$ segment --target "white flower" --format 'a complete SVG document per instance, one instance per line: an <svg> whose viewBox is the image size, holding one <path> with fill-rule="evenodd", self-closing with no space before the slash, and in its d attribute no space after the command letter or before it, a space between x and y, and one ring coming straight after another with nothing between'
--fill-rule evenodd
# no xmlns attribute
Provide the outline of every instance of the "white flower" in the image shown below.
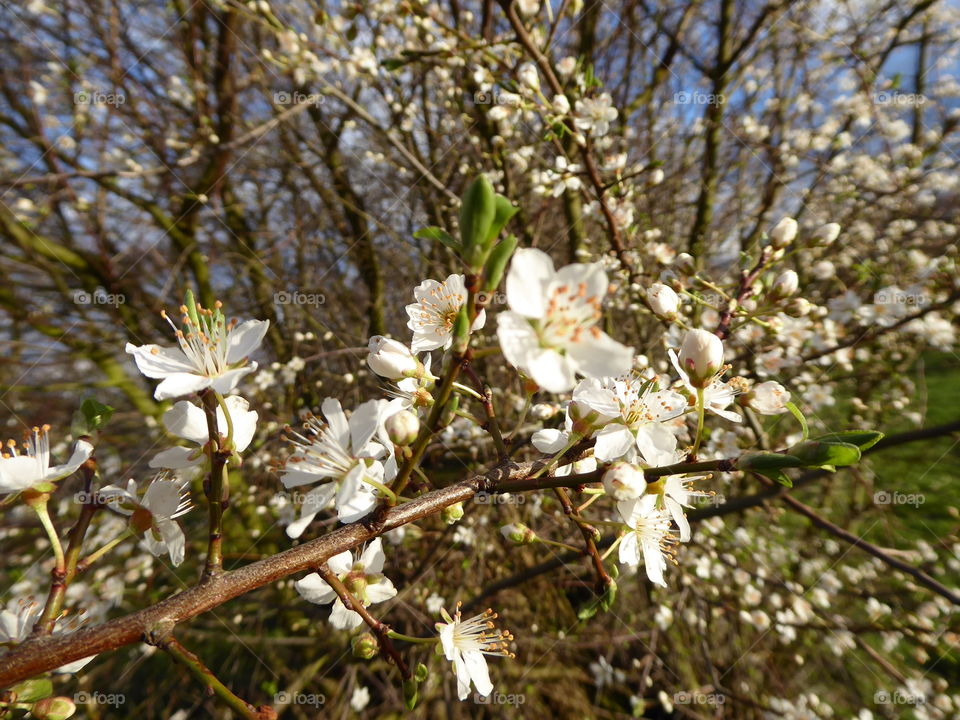
<svg viewBox="0 0 960 720"><path fill-rule="evenodd" d="M636 499L643 495L647 486L642 469L629 463L619 462L611 465L604 473L602 480L606 492L617 502Z"/></svg>
<svg viewBox="0 0 960 720"><path fill-rule="evenodd" d="M149 464L150 468L182 469L200 464L204 453L204 448L209 441L209 432L206 415L203 409L191 402L183 400L178 402L163 415L163 422L168 431L172 434L197 444L198 448L176 447L160 452L151 459ZM232 442L236 452L243 452L249 445L255 433L258 416L257 411L250 411L248 401L240 396L229 396L224 400L233 429ZM226 437L229 426L223 408L218 406L216 412L218 433Z"/></svg>
<svg viewBox="0 0 960 720"><path fill-rule="evenodd" d="M141 497L138 493L136 482L132 479L128 480L126 488L112 485L103 487L98 493L111 509L129 517L130 527L143 537L149 551L158 557L167 551L174 566L181 565L185 554L185 537L182 529L175 519L187 513L191 508L188 485L184 481L168 479L166 474L160 473L150 483Z"/></svg>
<svg viewBox="0 0 960 720"><path fill-rule="evenodd" d="M622 458L630 462L637 462L637 452L648 465L662 465L660 458L666 455L672 457L677 445L676 436L663 424L685 413L688 404L683 396L671 390L656 390L656 383L632 374L605 380L604 384L612 393L618 405L619 419L606 425L595 433L596 443L593 453L600 462L608 462Z"/></svg>
<svg viewBox="0 0 960 720"><path fill-rule="evenodd" d="M597 97L578 100L575 105L576 112L575 123L577 129L588 132L595 136L605 135L609 130L609 124L618 117L618 110L612 106L612 100L609 93L603 93Z"/></svg>
<svg viewBox="0 0 960 720"><path fill-rule="evenodd" d="M43 606L31 598L18 600L10 603L7 609L0 611L0 646L18 645L28 639L32 633L34 626L42 614ZM79 615L75 614L68 616L62 616L55 621L53 635L64 634L76 631L80 625ZM95 654L55 669L53 673L71 674L77 672L94 659Z"/></svg>
<svg viewBox="0 0 960 720"><path fill-rule="evenodd" d="M608 281L600 263L568 265L557 272L548 254L536 249L520 249L514 255L506 282L507 299L510 310L498 315L498 337L506 359L525 373L547 391L558 393L572 390L576 373L591 377L615 376L627 371L632 363L633 349L613 340L597 326L602 316L601 301L607 292Z"/></svg>
<svg viewBox="0 0 960 720"><path fill-rule="evenodd" d="M420 368L421 364L407 347L398 341L377 335L369 338L368 347L367 365L378 375L391 380L397 380L407 377L412 377Z"/></svg>
<svg viewBox="0 0 960 720"><path fill-rule="evenodd" d="M739 391L739 386L732 381L725 383L716 378L707 388L703 389L705 410L713 413L732 422L742 422L742 417L737 413L726 409L734 400Z"/></svg>
<svg viewBox="0 0 960 720"><path fill-rule="evenodd" d="M647 298L652 310L658 315L665 318L671 318L676 315L679 305L679 298L677 294L673 289L666 285L661 283L654 283L646 292Z"/></svg>
<svg viewBox="0 0 960 720"><path fill-rule="evenodd" d="M824 244L828 245L832 243L838 238L841 231L841 226L837 223L827 223L819 228L816 232L814 237Z"/></svg>
<svg viewBox="0 0 960 720"><path fill-rule="evenodd" d="M670 516L664 511L656 508L657 495L645 495L631 504L625 516L625 521L630 530L619 546L619 562L632 566L638 566L642 558L648 578L651 582L666 587L664 576L667 558L673 559L673 548L675 538L670 531Z"/></svg>
<svg viewBox="0 0 960 720"><path fill-rule="evenodd" d="M798 224L796 220L790 217L783 217L771 231L769 237L774 248L781 249L787 247L796 238L798 230Z"/></svg>
<svg viewBox="0 0 960 720"><path fill-rule="evenodd" d="M460 274L451 274L442 283L431 279L425 280L414 290L415 302L405 307L409 318L407 325L413 332L411 350L415 353L439 348L448 349L452 343L452 331L454 322L461 308L468 298L464 276ZM472 329L477 330L485 325L485 311L481 311L476 317Z"/></svg>
<svg viewBox="0 0 960 720"><path fill-rule="evenodd" d="M237 325L235 320L228 322L220 311L219 304L213 312L197 305L197 323L189 318L186 306L181 307L182 322L186 330L180 330L164 312L163 316L175 330L179 346L171 348L149 344L138 347L128 342L126 352L132 354L140 371L147 377L162 380L155 390L155 399L160 400L175 398L210 388L223 394L232 392L243 377L257 368L256 362L247 363L247 357L258 348L269 326L269 321L250 320Z"/></svg>
<svg viewBox="0 0 960 720"><path fill-rule="evenodd" d="M465 700L469 694L471 682L481 696L488 696L494 688L489 676L485 655L492 655L514 657L508 650L509 643L514 640L511 633L497 629L493 622L498 615L489 609L467 620L461 620L460 602L452 619L443 608L440 613L446 622L436 624L444 654L447 660L451 662L457 678L459 700Z"/></svg>
<svg viewBox="0 0 960 720"><path fill-rule="evenodd" d="M362 712L366 708L370 701L370 690L366 687L358 686L351 695L350 704L351 709L358 713Z"/></svg>
<svg viewBox="0 0 960 720"><path fill-rule="evenodd" d="M785 405L790 401L791 395L780 383L773 381L768 381L754 386L746 397L751 408L764 415L773 415L787 412Z"/></svg>
<svg viewBox="0 0 960 720"><path fill-rule="evenodd" d="M670 356L676 369L687 384L695 388L705 388L713 382L722 369L724 353L722 341L715 334L700 329L688 330L683 339L679 356L671 348Z"/></svg>
<svg viewBox="0 0 960 720"><path fill-rule="evenodd" d="M0 459L0 495L19 492L32 488L44 491L52 488L46 485L58 481L72 474L90 457L94 448L90 443L83 439L78 440L68 461L62 465L50 466L49 424L41 427L34 427L19 451L15 441L9 440L3 450Z"/></svg>
<svg viewBox="0 0 960 720"><path fill-rule="evenodd" d="M297 538L319 512L334 502L341 522L353 522L372 510L376 503L375 488L367 480L379 484L391 478L397 466L392 456L388 459L386 467L378 460L386 454L384 446L371 440L381 425L381 414L387 402L380 400L371 400L362 404L353 412L348 421L338 400L328 397L321 405L326 424L314 416L308 417L304 424L305 436L291 431L292 440L298 448L287 462L281 480L286 489L320 481L324 483L307 493L302 503L301 517L286 528L290 538Z"/></svg>
<svg viewBox="0 0 960 720"><path fill-rule="evenodd" d="M690 527L683 509L685 507L692 507L689 503L689 498L694 496L703 497L711 496L709 492L695 490L690 487L691 483L702 476L691 477L669 476L664 480L663 499L664 506L673 518L680 532L679 540L686 543L691 538Z"/></svg>
<svg viewBox="0 0 960 720"><path fill-rule="evenodd" d="M356 561L350 551L345 551L330 558L327 562L328 567L344 584L351 593L364 607L387 600L395 596L397 592L391 581L382 574L385 558L380 537L371 541ZM348 609L327 582L318 573L311 573L294 584L296 590L307 601L317 604L334 603L330 618L331 624L338 629L354 629L363 623L362 617L354 611Z"/></svg>

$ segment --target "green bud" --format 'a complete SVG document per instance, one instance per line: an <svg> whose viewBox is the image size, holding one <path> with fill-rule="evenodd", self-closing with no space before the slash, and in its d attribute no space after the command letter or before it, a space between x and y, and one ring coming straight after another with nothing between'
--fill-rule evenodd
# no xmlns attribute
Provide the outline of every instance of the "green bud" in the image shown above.
<svg viewBox="0 0 960 720"><path fill-rule="evenodd" d="M38 720L65 720L74 715L76 711L76 707L71 699L64 697L54 697L42 700L33 705L31 712L32 716Z"/></svg>
<svg viewBox="0 0 960 720"><path fill-rule="evenodd" d="M518 241L515 235L511 235L493 247L486 262L483 273L483 283L482 288L485 293L492 293L499 286L510 258L517 247Z"/></svg>
<svg viewBox="0 0 960 720"><path fill-rule="evenodd" d="M409 710L413 710L415 708L419 698L419 684L415 677L403 682L403 689L406 708Z"/></svg>
<svg viewBox="0 0 960 720"><path fill-rule="evenodd" d="M379 651L379 643L375 637L368 631L352 638L351 643L353 656L361 659L368 660L372 659L378 655Z"/></svg>
<svg viewBox="0 0 960 720"><path fill-rule="evenodd" d="M461 502L444 508L441 512L441 516L446 524L451 525L459 521L464 515L463 503Z"/></svg>
<svg viewBox="0 0 960 720"><path fill-rule="evenodd" d="M836 442L854 444L862 451L871 448L884 437L884 433L877 431L843 431L845 432L832 433L815 438L813 440L832 443Z"/></svg>
<svg viewBox="0 0 960 720"><path fill-rule="evenodd" d="M417 682L421 683L425 681L428 677L429 673L427 666L423 663L419 663L414 674L414 678Z"/></svg>
<svg viewBox="0 0 960 720"><path fill-rule="evenodd" d="M500 531L504 538L516 545L524 545L533 543L537 541L536 533L526 525L518 522L500 527Z"/></svg>
<svg viewBox="0 0 960 720"><path fill-rule="evenodd" d="M452 327L452 332L454 340L452 348L455 353L464 353L468 347L471 324L469 319L467 303L464 303L461 307Z"/></svg>
<svg viewBox="0 0 960 720"><path fill-rule="evenodd" d="M437 429L445 427L451 423L455 417L459 407L460 399L460 395L453 395L448 401L440 417L440 421Z"/></svg>
<svg viewBox="0 0 960 720"><path fill-rule="evenodd" d="M468 188L463 197L460 214L460 234L464 260L471 268L478 269L482 266L489 249L488 236L496 215L496 196L492 185L486 177L481 174Z"/></svg>
<svg viewBox="0 0 960 720"><path fill-rule="evenodd" d="M745 453L737 460L737 469L757 471L761 473L767 470L779 470L785 468L802 467L805 463L799 458L789 454L758 451Z"/></svg>

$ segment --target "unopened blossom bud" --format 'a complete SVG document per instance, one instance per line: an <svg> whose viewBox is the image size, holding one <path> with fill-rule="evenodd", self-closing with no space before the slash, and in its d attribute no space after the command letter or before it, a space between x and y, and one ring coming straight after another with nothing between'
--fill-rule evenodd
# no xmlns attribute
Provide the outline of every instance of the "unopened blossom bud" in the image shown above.
<svg viewBox="0 0 960 720"><path fill-rule="evenodd" d="M533 63L528 62L521 65L518 71L518 78L521 84L536 92L540 87L539 76L536 68Z"/></svg>
<svg viewBox="0 0 960 720"><path fill-rule="evenodd" d="M659 316L665 318L670 319L676 316L679 305L679 298L677 294L673 289L666 285L661 283L654 283L646 292L647 298L652 310Z"/></svg>
<svg viewBox="0 0 960 720"><path fill-rule="evenodd" d="M797 236L798 229L798 225L795 219L788 217L783 217L770 232L770 240L774 248L778 249L782 249L790 245Z"/></svg>
<svg viewBox="0 0 960 720"><path fill-rule="evenodd" d="M837 223L827 223L818 228L814 236L816 240L825 245L828 245L834 242L838 237L841 231L841 226Z"/></svg>
<svg viewBox="0 0 960 720"><path fill-rule="evenodd" d="M649 180L649 184L653 186L658 185L665 179L665 175L664 171L660 168L656 168L650 173Z"/></svg>
<svg viewBox="0 0 960 720"><path fill-rule="evenodd" d="M444 508L441 512L441 517L446 524L451 525L459 521L464 515L463 503L461 502Z"/></svg>
<svg viewBox="0 0 960 720"><path fill-rule="evenodd" d="M550 403L536 403L529 410L531 418L538 420L546 420L556 415L559 409L557 405Z"/></svg>
<svg viewBox="0 0 960 720"><path fill-rule="evenodd" d="M638 467L626 462L616 462L605 471L602 480L606 492L618 502L638 498L645 492L647 485L643 471Z"/></svg>
<svg viewBox="0 0 960 720"><path fill-rule="evenodd" d="M780 383L773 381L768 381L754 386L743 398L749 406L758 412L765 415L772 415L781 414L787 411L785 404L790 401L791 395Z"/></svg>
<svg viewBox="0 0 960 720"><path fill-rule="evenodd" d="M68 698L62 696L43 699L33 705L31 709L31 716L40 720L65 720L74 715L76 711L76 707L73 701Z"/></svg>
<svg viewBox="0 0 960 720"><path fill-rule="evenodd" d="M679 272L686 275L692 274L695 269L695 260L691 254L683 252L676 255L672 266Z"/></svg>
<svg viewBox="0 0 960 720"><path fill-rule="evenodd" d="M368 366L378 375L388 379L395 380L416 375L421 369L421 364L411 352L409 348L397 341L377 335L370 338L368 346L369 353L367 359Z"/></svg>
<svg viewBox="0 0 960 720"><path fill-rule="evenodd" d="M370 632L366 632L352 638L351 643L353 656L361 659L370 660L377 656L379 652L379 644L376 638Z"/></svg>
<svg viewBox="0 0 960 720"><path fill-rule="evenodd" d="M418 436L420 428L420 420L415 414L407 410L403 410L390 416L385 422L384 426L388 436L395 445L403 446L407 446L413 443Z"/></svg>
<svg viewBox="0 0 960 720"><path fill-rule="evenodd" d="M537 538L536 533L526 525L522 523L513 523L501 527L500 531L504 538L515 545L524 545L536 542Z"/></svg>
<svg viewBox="0 0 960 720"><path fill-rule="evenodd" d="M802 317L810 313L814 306L812 303L804 298L793 298L788 304L784 311L789 317Z"/></svg>
<svg viewBox="0 0 960 720"><path fill-rule="evenodd" d="M723 364L724 351L722 341L714 334L698 328L687 332L684 338L679 355L680 366L687 373L690 384L697 388L706 388L720 371Z"/></svg>
<svg viewBox="0 0 960 720"><path fill-rule="evenodd" d="M772 288L774 295L785 298L793 294L797 291L799 284L799 279L797 273L791 269L782 272L775 280Z"/></svg>
<svg viewBox="0 0 960 720"><path fill-rule="evenodd" d="M557 113L563 115L569 114L571 107L568 98L563 94L558 94L553 97L552 104Z"/></svg>

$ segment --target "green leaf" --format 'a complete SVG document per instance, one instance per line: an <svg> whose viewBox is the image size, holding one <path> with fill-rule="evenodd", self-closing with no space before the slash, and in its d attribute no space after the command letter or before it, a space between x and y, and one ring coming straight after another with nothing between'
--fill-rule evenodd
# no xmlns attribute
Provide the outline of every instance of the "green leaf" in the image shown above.
<svg viewBox="0 0 960 720"><path fill-rule="evenodd" d="M616 582L611 582L602 595L591 600L578 611L578 618L585 621L594 617L598 611L608 612L614 603L617 595L617 586Z"/></svg>
<svg viewBox="0 0 960 720"><path fill-rule="evenodd" d="M104 404L92 398L87 398L81 403L80 410L86 424L90 431L99 430L110 420L114 411L113 407Z"/></svg>
<svg viewBox="0 0 960 720"><path fill-rule="evenodd" d="M391 72L399 69L409 64L410 60L402 58L386 58L379 63L387 70Z"/></svg>
<svg viewBox="0 0 960 720"><path fill-rule="evenodd" d="M48 678L34 678L22 682L10 688L8 692L16 694L16 701L19 703L33 703L53 695L53 686L52 681Z"/></svg>
<svg viewBox="0 0 960 720"><path fill-rule="evenodd" d="M404 681L403 684L403 690L406 708L409 710L413 710L416 706L419 696L419 684L415 677Z"/></svg>
<svg viewBox="0 0 960 720"><path fill-rule="evenodd" d="M790 448L790 453L800 459L806 467L823 467L827 466L842 467L855 464L860 460L861 452L859 446L842 442L807 441Z"/></svg>
<svg viewBox="0 0 960 720"><path fill-rule="evenodd" d="M484 262L489 246L487 239L496 214L496 196L492 185L486 176L481 175L470 185L463 196L460 214L460 235L465 260L470 267L478 270Z"/></svg>
<svg viewBox="0 0 960 720"><path fill-rule="evenodd" d="M803 414L793 402L786 402L785 406L794 416L797 419L801 426L802 432L802 438L804 441L808 439L809 435L809 428L806 420Z"/></svg>
<svg viewBox="0 0 960 720"><path fill-rule="evenodd" d="M492 242L500 233L512 217L519 211L519 207L514 205L509 199L499 194L495 196L495 212L493 220L489 228L486 239L488 242Z"/></svg>
<svg viewBox="0 0 960 720"><path fill-rule="evenodd" d="M440 242L458 253L462 250L461 243L451 236L445 231L438 227L430 226L418 230L414 233L414 237L418 239L423 239Z"/></svg>
<svg viewBox="0 0 960 720"><path fill-rule="evenodd" d="M872 447L880 440L884 437L884 433L877 431L847 431L827 434L814 439L818 441L847 443L858 446L861 451L867 450Z"/></svg>
<svg viewBox="0 0 960 720"><path fill-rule="evenodd" d="M495 291L502 279L508 262L518 244L518 240L515 235L510 235L491 249L484 270L483 291L489 293Z"/></svg>

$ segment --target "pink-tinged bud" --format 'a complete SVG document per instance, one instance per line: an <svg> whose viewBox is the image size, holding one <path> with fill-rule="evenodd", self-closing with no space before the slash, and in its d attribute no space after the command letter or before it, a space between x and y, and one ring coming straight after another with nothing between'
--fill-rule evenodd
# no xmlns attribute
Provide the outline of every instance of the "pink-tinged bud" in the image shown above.
<svg viewBox="0 0 960 720"><path fill-rule="evenodd" d="M414 357L409 348L397 341L377 335L370 338L368 346L369 353L367 359L368 366L378 375L387 379L396 380L416 375L422 367L420 362Z"/></svg>
<svg viewBox="0 0 960 720"><path fill-rule="evenodd" d="M775 249L782 249L790 245L797 236L798 229L798 225L795 219L788 217L783 217L770 232L770 239L772 244Z"/></svg>
<svg viewBox="0 0 960 720"><path fill-rule="evenodd" d="M816 240L825 245L832 244L838 237L841 231L841 226L837 223L827 223L820 227L816 232L814 236Z"/></svg>
<svg viewBox="0 0 960 720"><path fill-rule="evenodd" d="M524 545L536 542L537 538L536 533L530 528L522 523L514 523L500 527L500 531L506 540L516 545Z"/></svg>
<svg viewBox="0 0 960 720"><path fill-rule="evenodd" d="M797 291L799 284L798 274L793 270L785 270L775 279L772 290L776 296L784 298L793 294Z"/></svg>
<svg viewBox="0 0 960 720"><path fill-rule="evenodd" d="M611 465L604 474L602 480L606 492L615 500L619 502L635 499L644 494L647 486L643 472L640 468L625 462L618 462Z"/></svg>
<svg viewBox="0 0 960 720"><path fill-rule="evenodd" d="M699 329L687 331L679 355L680 366L687 374L691 385L697 388L707 388L723 366L724 351L722 341L715 334Z"/></svg>
<svg viewBox="0 0 960 720"><path fill-rule="evenodd" d="M773 381L768 381L754 386L744 397L748 405L759 413L766 415L773 415L786 413L786 403L790 401L791 395L780 383Z"/></svg>
<svg viewBox="0 0 960 720"><path fill-rule="evenodd" d="M400 446L407 446L413 443L418 436L420 428L420 422L418 417L410 411L403 410L392 415L386 420L384 425L388 436L393 443Z"/></svg>
<svg viewBox="0 0 960 720"><path fill-rule="evenodd" d="M679 298L677 294L673 289L666 285L661 283L655 283L648 289L646 294L652 310L659 316L667 319L671 319L676 316L679 306Z"/></svg>

